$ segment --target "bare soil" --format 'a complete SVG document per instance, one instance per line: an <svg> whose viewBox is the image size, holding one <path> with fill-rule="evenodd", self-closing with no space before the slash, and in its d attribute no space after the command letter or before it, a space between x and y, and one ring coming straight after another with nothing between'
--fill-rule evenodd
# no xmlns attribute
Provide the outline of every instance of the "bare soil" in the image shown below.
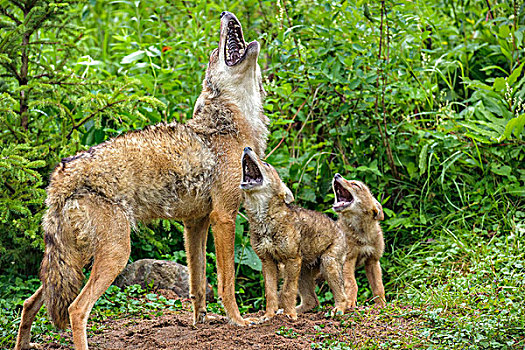
<svg viewBox="0 0 525 350"><path fill-rule="evenodd" d="M212 349L216 350L229 349L300 349L325 348L330 344L336 348L352 348L367 345L373 347L395 343L410 344L417 347L419 340L416 330L419 322L417 317L411 317L409 308L397 306L385 312L372 306L353 309L343 316L335 319L325 317L326 310L299 315L298 320L293 321L282 315L277 316L269 322L248 327L239 327L231 325L224 316L214 315L218 319L193 327L192 322L192 314L189 302L185 301L181 310L164 312L161 316L145 319L141 317L131 317L105 320L97 323L95 332L91 331L93 323L88 323L88 340L90 349L112 349L141 350L164 349ZM72 347L49 342L43 349L72 349ZM60 334L66 341L62 343L71 344L71 331L65 331ZM263 311L245 316L260 317ZM340 342L342 346L336 346Z"/></svg>

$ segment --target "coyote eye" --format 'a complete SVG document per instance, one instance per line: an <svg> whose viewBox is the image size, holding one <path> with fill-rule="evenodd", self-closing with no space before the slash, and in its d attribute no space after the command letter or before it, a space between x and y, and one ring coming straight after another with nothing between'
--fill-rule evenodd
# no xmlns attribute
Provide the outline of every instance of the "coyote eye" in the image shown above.
<svg viewBox="0 0 525 350"><path fill-rule="evenodd" d="M264 164L262 165L269 166L269 164L263 161L262 163Z"/></svg>

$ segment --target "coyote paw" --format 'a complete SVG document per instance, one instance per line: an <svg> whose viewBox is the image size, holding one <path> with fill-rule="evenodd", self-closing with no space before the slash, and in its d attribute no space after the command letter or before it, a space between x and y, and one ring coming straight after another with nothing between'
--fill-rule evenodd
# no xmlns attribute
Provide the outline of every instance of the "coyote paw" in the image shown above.
<svg viewBox="0 0 525 350"><path fill-rule="evenodd" d="M266 313L261 317L259 319L259 323L263 323L268 321L272 319L275 315L275 313L271 312L273 313Z"/></svg>
<svg viewBox="0 0 525 350"><path fill-rule="evenodd" d="M386 301L382 298L378 297L374 300L375 302L375 307L377 308L381 308L385 306L386 306Z"/></svg>
<svg viewBox="0 0 525 350"><path fill-rule="evenodd" d="M291 311L287 312L284 313L286 317L292 320L297 320L298 317L295 308Z"/></svg>
<svg viewBox="0 0 525 350"><path fill-rule="evenodd" d="M257 324L260 323L259 320L259 318L253 317L250 317L242 319L247 323L244 325L248 326L252 326Z"/></svg>
<svg viewBox="0 0 525 350"><path fill-rule="evenodd" d="M340 307L335 307L330 313L330 317L336 317L344 315L344 309L338 308Z"/></svg>
<svg viewBox="0 0 525 350"><path fill-rule="evenodd" d="M297 305L296 310L298 314L305 313L315 308L317 306L313 306L305 305L302 304L298 306Z"/></svg>
<svg viewBox="0 0 525 350"><path fill-rule="evenodd" d="M37 343L30 343L26 346L16 346L15 349L16 350L36 349L43 349L42 345Z"/></svg>
<svg viewBox="0 0 525 350"><path fill-rule="evenodd" d="M249 317L247 318L231 319L230 317L229 322L234 325L242 327L247 326L252 326L257 324L260 323L260 319L258 318Z"/></svg>
<svg viewBox="0 0 525 350"><path fill-rule="evenodd" d="M194 314L193 326L195 326L200 323L200 324L204 323L208 320L211 319L207 315L206 311L201 311Z"/></svg>

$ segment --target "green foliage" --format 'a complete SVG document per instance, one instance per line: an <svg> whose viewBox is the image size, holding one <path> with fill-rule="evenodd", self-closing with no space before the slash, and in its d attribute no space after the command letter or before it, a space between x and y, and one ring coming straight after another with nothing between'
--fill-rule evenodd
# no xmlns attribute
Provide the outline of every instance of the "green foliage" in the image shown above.
<svg viewBox="0 0 525 350"><path fill-rule="evenodd" d="M299 1L181 2L108 1L64 2L0 0L0 270L10 273L36 274L43 245L39 227L49 174L60 159L126 131L162 121L185 121L190 117L200 89L209 53L217 44L220 11L231 10L241 19L246 39L261 41L260 62L268 95L264 108L271 121L267 155L302 206L336 215L332 210L331 178L337 172L366 182L383 204L386 218L383 224L387 246L383 262L387 297L419 305L427 325L422 332L433 348L506 348L523 346L523 313L519 307L523 294L523 255L517 247L523 244L525 177L524 160L525 90L524 57L525 7L517 1L487 2L483 0L382 2ZM264 305L260 262L249 244L249 227L244 217L238 216L236 229L237 297L242 312L260 310ZM167 258L184 262L182 225L159 220L142 226L133 235L132 260L144 257ZM208 239L207 270L208 281L216 287L214 240ZM358 270L359 304L366 303L371 296L363 270ZM130 311L117 294L99 303L115 304L114 313ZM321 302L331 305L331 294L325 285L319 289ZM36 322L37 334L50 326L41 313ZM345 344L321 342L321 346L345 348ZM3 318L13 328L15 313Z"/></svg>
<svg viewBox="0 0 525 350"><path fill-rule="evenodd" d="M133 285L121 289L115 286L111 286L95 305L92 311L90 321L94 324L89 328L89 332L96 332L104 328L103 321L109 318L120 318L132 316L143 319L149 319L155 316L159 316L166 312L179 310L183 308L182 300L169 299L143 288L139 285ZM23 280L19 278L11 278L4 276L0 276L0 347L8 349L13 348L20 320L20 310L25 298L36 290L41 282L37 279ZM56 333L56 329L47 318L45 307L38 312L32 328L32 341L43 342L45 336L50 340L66 345L70 345L60 334Z"/></svg>
<svg viewBox="0 0 525 350"><path fill-rule="evenodd" d="M25 298L33 293L40 286L40 280L36 278L23 279L18 277L0 275L0 348L10 349L14 347L14 342L16 338L16 334L20 320L21 307ZM42 340L40 334L51 331L54 327L50 323L42 311L37 315L33 329L38 335L35 337L35 341Z"/></svg>
<svg viewBox="0 0 525 350"><path fill-rule="evenodd" d="M161 315L163 310L178 310L182 308L182 303L180 299L167 299L163 296L145 290L139 285L128 286L123 289L113 285L106 292L95 304L94 320L102 320L114 316L121 317L125 315L130 315L139 316L145 318L150 318L154 315Z"/></svg>
<svg viewBox="0 0 525 350"><path fill-rule="evenodd" d="M525 271L525 255L522 246L525 236L525 226L521 222L507 235L500 235L498 231L492 231L476 228L471 232L464 232L458 235L448 230L442 237L415 245L410 252L399 252L392 257L396 264L389 263L386 269L389 274L395 271L397 276L390 281L390 290L394 289L399 301L421 306L420 316L426 320L426 325L422 330L422 336L440 348L472 348L491 349L520 348L525 345L525 314L522 306L525 301L525 284L521 276ZM516 215L523 221L525 213L520 211Z"/></svg>
<svg viewBox="0 0 525 350"><path fill-rule="evenodd" d="M0 268L22 273L36 273L43 245L40 223L44 208L44 189L49 174L59 159L101 142L111 135L115 135L125 130L134 129L159 120L156 111L165 107L161 101L143 92L140 80L122 76L109 78L103 75L93 74L92 67L98 63L82 53L85 48L82 29L79 25L79 6L78 2L20 1L5 0L0 3L0 106L0 123L2 127L0 134L1 155L0 170L2 177L0 184L0 229L3 233L0 239Z"/></svg>
<svg viewBox="0 0 525 350"><path fill-rule="evenodd" d="M275 333L286 338L290 338L294 339L298 337L298 335L293 329L285 327L286 326L281 326L277 332Z"/></svg>
<svg viewBox="0 0 525 350"><path fill-rule="evenodd" d="M32 147L27 144L10 144L2 148L0 152L0 173L2 194L0 198L0 248L0 266L10 266L14 265L33 266L38 264L41 257L40 252L43 248L42 242L38 224L41 220L42 213L36 209L40 207L45 198L45 192L41 187L43 182L42 177L38 170L46 165L43 159L49 151L44 147Z"/></svg>

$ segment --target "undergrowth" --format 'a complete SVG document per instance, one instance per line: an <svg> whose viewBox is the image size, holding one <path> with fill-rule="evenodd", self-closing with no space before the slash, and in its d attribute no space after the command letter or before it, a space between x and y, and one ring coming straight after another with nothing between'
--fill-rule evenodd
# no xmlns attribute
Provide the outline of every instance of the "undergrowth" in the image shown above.
<svg viewBox="0 0 525 350"><path fill-rule="evenodd" d="M242 22L246 39L261 42L260 62L268 95L263 109L271 121L266 160L274 165L301 205L335 217L330 182L335 172L366 182L384 206L386 251L382 261L388 304L381 317L417 319L414 336L371 339L360 348L398 348L461 349L524 348L524 288L525 108L525 5L519 1L454 0L404 1L294 1L244 0L239 2L97 1L52 3L42 0L5 0L0 5L0 270L0 348L12 348L23 301L38 287L37 274L43 248L41 222L49 173L61 159L130 130L163 121L187 121L199 94L208 54L216 46L220 11L231 10ZM264 308L261 265L249 242L249 225L240 214L235 236L236 294L242 314ZM121 292L112 286L96 305L91 316L95 329L105 318L133 316L153 317L166 308L179 308L179 304L133 286ZM145 257L185 261L181 224L157 219L133 232L131 261ZM59 337L41 310L31 331L34 342L43 342L45 334ZM359 305L368 305L372 296L362 269L358 270ZM214 244L208 239L206 276L216 289ZM358 345L322 336L312 347L342 349ZM333 298L325 284L317 290L324 308L332 306ZM362 326L367 318L355 314L346 320ZM20 2L33 9L27 22L19 6ZM219 304L209 304L210 312L223 312Z"/></svg>

